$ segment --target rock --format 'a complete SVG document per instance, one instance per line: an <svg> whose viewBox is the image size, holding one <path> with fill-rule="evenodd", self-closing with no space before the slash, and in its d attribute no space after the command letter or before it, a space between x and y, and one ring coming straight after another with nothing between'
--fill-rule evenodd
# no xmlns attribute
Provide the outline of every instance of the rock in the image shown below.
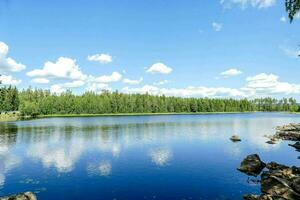
<svg viewBox="0 0 300 200"><path fill-rule="evenodd" d="M276 144L276 142L272 140L270 140L265 143L272 144Z"/></svg>
<svg viewBox="0 0 300 200"><path fill-rule="evenodd" d="M241 163L240 168L237 169L242 172L248 174L246 175L256 176L261 173L261 171L265 168L266 164L263 162L261 160L257 154L252 154L254 155L248 155Z"/></svg>
<svg viewBox="0 0 300 200"><path fill-rule="evenodd" d="M292 182L291 186L294 190L295 191L298 193L300 193L300 177L297 177L293 179Z"/></svg>
<svg viewBox="0 0 300 200"><path fill-rule="evenodd" d="M268 194L263 194L259 196L258 195L248 194L249 195L244 195L244 200L288 200L286 199L278 196L266 195Z"/></svg>
<svg viewBox="0 0 300 200"><path fill-rule="evenodd" d="M259 196L258 195L248 194L246 195L244 195L243 198L245 200L258 200L259 198Z"/></svg>
<svg viewBox="0 0 300 200"><path fill-rule="evenodd" d="M289 144L289 146L293 147L298 151L300 151L300 142L297 142L293 144Z"/></svg>
<svg viewBox="0 0 300 200"><path fill-rule="evenodd" d="M230 137L230 140L234 142L240 142L241 140L239 136L238 135L234 135Z"/></svg>
<svg viewBox="0 0 300 200"><path fill-rule="evenodd" d="M4 197L0 197L0 200L37 200L36 196L31 192L24 192L26 193L22 193L10 196Z"/></svg>
<svg viewBox="0 0 300 200"><path fill-rule="evenodd" d="M292 124L277 127L276 130L277 130L275 136L277 138L279 138L285 140L300 141L300 124L296 124L290 123Z"/></svg>
<svg viewBox="0 0 300 200"><path fill-rule="evenodd" d="M290 167L280 164L279 164L275 162L271 162L267 164L266 167L267 169L272 170L281 170L289 168Z"/></svg>
<svg viewBox="0 0 300 200"><path fill-rule="evenodd" d="M292 200L298 200L300 199L300 195L292 186L294 179L299 178L293 176L290 169L282 169L284 170L279 170L264 172L261 176L262 181L261 184L261 190L263 194L267 194L271 196L272 197L279 197L283 199Z"/></svg>

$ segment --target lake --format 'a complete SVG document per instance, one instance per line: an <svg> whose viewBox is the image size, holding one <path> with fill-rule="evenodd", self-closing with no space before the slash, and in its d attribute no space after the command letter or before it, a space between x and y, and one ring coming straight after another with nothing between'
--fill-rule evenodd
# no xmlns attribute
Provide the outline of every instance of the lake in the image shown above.
<svg viewBox="0 0 300 200"><path fill-rule="evenodd" d="M266 144L267 139L263 136L275 133L276 126L294 122L300 122L300 115L277 113L247 113L241 114L176 115L143 116L93 117L63 118L53 118L14 122L0 123L0 196L26 191L34 191L39 199L44 200L80 199L131 200L154 199L158 200L195 199L214 199L223 200L242 199L242 195L246 193L260 193L260 186L248 180L248 176L236 170L243 158L249 154L258 153L264 162L275 161L288 165L299 165L298 153L288 146L286 141L274 145ZM243 140L239 143L232 143L228 138L234 134L238 134Z"/></svg>

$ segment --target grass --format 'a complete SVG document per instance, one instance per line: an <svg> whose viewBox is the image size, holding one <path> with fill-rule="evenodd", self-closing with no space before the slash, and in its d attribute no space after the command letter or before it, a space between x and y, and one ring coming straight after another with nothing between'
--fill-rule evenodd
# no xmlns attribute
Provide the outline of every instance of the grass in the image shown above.
<svg viewBox="0 0 300 200"><path fill-rule="evenodd" d="M20 119L20 113L18 112L9 112L5 113L0 113L0 122L9 121L15 121Z"/></svg>

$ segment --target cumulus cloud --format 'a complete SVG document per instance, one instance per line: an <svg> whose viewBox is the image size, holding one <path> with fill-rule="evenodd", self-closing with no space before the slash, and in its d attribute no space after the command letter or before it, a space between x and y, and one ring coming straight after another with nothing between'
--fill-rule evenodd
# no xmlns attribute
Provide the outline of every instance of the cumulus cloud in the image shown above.
<svg viewBox="0 0 300 200"><path fill-rule="evenodd" d="M157 86L151 85L145 85L141 87L136 87L134 88L124 87L121 92L128 93L140 93L144 94L147 93L155 95L177 96L184 97L206 97L217 98L232 97L239 98L250 97L248 98L254 97L267 96L280 94L285 95L300 94L300 85L291 83L285 82L280 81L278 76L273 74L268 74L262 73L257 75L246 78L246 84L242 87L238 88L220 87L209 87L201 86L197 87L191 86L184 88L161 88Z"/></svg>
<svg viewBox="0 0 300 200"><path fill-rule="evenodd" d="M148 68L146 72L148 73L157 74L168 74L172 72L172 68L171 68L166 65L162 63L156 63L154 64L150 67Z"/></svg>
<svg viewBox="0 0 300 200"><path fill-rule="evenodd" d="M70 58L64 57L60 57L56 62L52 62L48 61L45 63L42 69L36 69L27 73L27 76L35 78L59 79L80 80L84 80L88 77L86 75L82 73L81 69L79 67L76 63L76 60Z"/></svg>
<svg viewBox="0 0 300 200"><path fill-rule="evenodd" d="M121 90L125 93L141 93L143 94L147 93L155 95L179 96L184 97L229 97L227 96L236 97L240 97L246 95L242 92L237 89L220 87L213 88L215 87L202 87L204 86L196 87L191 86L184 88L161 88L151 85L144 85L144 86L137 88L133 88L125 87Z"/></svg>
<svg viewBox="0 0 300 200"><path fill-rule="evenodd" d="M33 78L31 82L39 84L46 84L50 82L48 79L44 78L35 78L34 80Z"/></svg>
<svg viewBox="0 0 300 200"><path fill-rule="evenodd" d="M55 84L51 86L50 91L53 93L60 94L67 91L68 89L77 88L82 86L86 84L84 83L86 82L79 80L76 81L68 82L60 84Z"/></svg>
<svg viewBox="0 0 300 200"><path fill-rule="evenodd" d="M99 77L93 78L90 79L94 79L93 82L102 83L108 83L117 82L121 80L122 79L122 75L118 72L114 72L110 75L104 75Z"/></svg>
<svg viewBox="0 0 300 200"><path fill-rule="evenodd" d="M298 84L292 84L287 82L283 82L279 81L279 77L277 76L278 75L262 73L252 77L248 77L246 80L247 82L246 89L254 91L255 94L265 94L263 95L272 94L300 94L300 85Z"/></svg>
<svg viewBox="0 0 300 200"><path fill-rule="evenodd" d="M111 91L112 90L109 86L108 84L102 83L89 83L86 89L86 91L94 92L99 93L100 93L105 90L107 91Z"/></svg>
<svg viewBox="0 0 300 200"><path fill-rule="evenodd" d="M17 63L13 58L9 57L8 56L9 49L8 45L3 42L0 41L0 73L18 72L23 70L27 67L26 66L20 63Z"/></svg>
<svg viewBox="0 0 300 200"><path fill-rule="evenodd" d="M90 91L100 93L104 90L108 90L110 91L112 90L109 85L109 83L111 83L121 81L122 77L122 75L118 72L114 72L110 75L105 75L97 77L91 76L87 76L87 78L83 80L72 80L74 81L59 84L55 84L51 86L51 92L59 94L73 88L78 88L86 85L85 91Z"/></svg>
<svg viewBox="0 0 300 200"><path fill-rule="evenodd" d="M98 62L102 64L107 64L111 62L112 62L112 56L108 54L94 54L96 55L88 56L88 60L90 61L94 61Z"/></svg>
<svg viewBox="0 0 300 200"><path fill-rule="evenodd" d="M229 69L225 71L220 73L221 76L225 78L233 76L236 76L242 74L242 71L239 70L235 68L230 68L232 69Z"/></svg>
<svg viewBox="0 0 300 200"><path fill-rule="evenodd" d="M275 5L276 4L276 0L220 0L220 4L226 8L231 8L233 4L234 5L238 5L242 8L244 9L250 6L254 8L259 8L259 9L263 8L267 8Z"/></svg>
<svg viewBox="0 0 300 200"><path fill-rule="evenodd" d="M127 78L123 79L123 83L131 85L136 85L140 84L143 80L143 79L141 76L140 79L136 80L129 79Z"/></svg>
<svg viewBox="0 0 300 200"><path fill-rule="evenodd" d="M11 76L9 75L1 75L0 78L0 83L4 85L17 85L21 83L21 80L15 79Z"/></svg>
<svg viewBox="0 0 300 200"><path fill-rule="evenodd" d="M222 30L223 26L221 23L213 22L212 25L212 29L213 27L214 31L218 32Z"/></svg>

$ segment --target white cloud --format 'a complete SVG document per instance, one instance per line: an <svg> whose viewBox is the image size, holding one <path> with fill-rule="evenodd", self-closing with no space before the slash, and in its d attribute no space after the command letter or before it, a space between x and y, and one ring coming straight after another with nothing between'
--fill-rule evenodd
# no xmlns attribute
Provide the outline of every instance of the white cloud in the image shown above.
<svg viewBox="0 0 300 200"><path fill-rule="evenodd" d="M286 22L287 21L285 16L282 16L280 19L281 22Z"/></svg>
<svg viewBox="0 0 300 200"><path fill-rule="evenodd" d="M252 89L252 93L264 95L273 94L299 94L300 92L300 85L298 84L293 84L286 82L280 82L278 76L273 74L268 74L262 73L252 77L248 77L246 80L247 82L246 89L250 92Z"/></svg>
<svg viewBox="0 0 300 200"><path fill-rule="evenodd" d="M267 8L275 5L276 4L276 0L220 0L220 4L224 6L226 8L231 8L232 5L238 5L242 8L244 9L250 6L254 8L259 8L259 9L263 8Z"/></svg>
<svg viewBox="0 0 300 200"><path fill-rule="evenodd" d="M121 80L122 79L122 75L118 72L114 72L110 75L105 75L98 77L94 78L93 82L102 83L106 83L117 82ZM92 77L91 79L93 79Z"/></svg>
<svg viewBox="0 0 300 200"><path fill-rule="evenodd" d="M26 66L20 63L18 63L13 59L9 57L8 56L9 48L5 43L0 41L0 73L17 72L24 70L26 67Z"/></svg>
<svg viewBox="0 0 300 200"><path fill-rule="evenodd" d="M163 85L169 82L168 80L161 80L163 81L154 82L153 85L158 86L159 85Z"/></svg>
<svg viewBox="0 0 300 200"><path fill-rule="evenodd" d="M288 56L292 58L299 58L300 52L300 50L296 49L293 49L289 47L280 47L281 50Z"/></svg>
<svg viewBox="0 0 300 200"><path fill-rule="evenodd" d="M142 76L140 79L136 80L129 79L127 78L123 79L123 83L131 85L136 85L140 84L143 80Z"/></svg>
<svg viewBox="0 0 300 200"><path fill-rule="evenodd" d="M107 64L111 62L112 62L112 57L108 54L94 54L96 55L88 56L88 60L90 61L94 61L99 62L102 64Z"/></svg>
<svg viewBox="0 0 300 200"><path fill-rule="evenodd" d="M214 31L218 32L222 30L223 26L221 23L213 22L212 25L212 29L213 27Z"/></svg>
<svg viewBox="0 0 300 200"><path fill-rule="evenodd" d="M6 85L17 85L21 83L21 80L14 79L12 76L8 75L2 75L1 77L0 75L0 80L1 84Z"/></svg>
<svg viewBox="0 0 300 200"><path fill-rule="evenodd" d="M197 87L191 86L184 88L161 88L156 86L150 85L145 85L141 87L132 88L126 87L122 88L122 92L127 93L140 93L144 94L147 93L155 95L177 96L184 97L201 97L220 98L229 97L240 98L249 97L249 98L275 95L279 94L284 95L300 94L300 85L286 82L279 81L279 77L273 74L268 74L262 73L255 76L247 78L245 86L239 88L219 87L209 87L201 86Z"/></svg>
<svg viewBox="0 0 300 200"><path fill-rule="evenodd" d="M144 86L137 88L132 88L126 87L121 90L125 93L140 93L144 94L147 93L155 95L177 96L186 97L227 97L229 96L234 97L244 97L245 95L243 92L236 89L220 87L218 88L206 87L200 86L202 87L196 87L190 86L186 88L160 88L155 86L149 85L144 85Z"/></svg>
<svg viewBox="0 0 300 200"><path fill-rule="evenodd" d="M225 78L233 76L236 76L242 74L242 71L239 70L235 68L230 68L232 69L229 69L225 71L220 73L220 75L224 77Z"/></svg>
<svg viewBox="0 0 300 200"><path fill-rule="evenodd" d="M79 67L76 63L76 60L69 58L65 57L61 57L54 63L49 61L45 63L42 69L36 69L27 73L27 76L32 77L40 78L44 78L51 79L49 78L58 79L81 80L85 80L87 77L86 75L82 73L81 69Z"/></svg>
<svg viewBox="0 0 300 200"><path fill-rule="evenodd" d="M44 78L34 78L36 79L32 79L33 84L34 83L41 84L46 84L50 82L48 79Z"/></svg>
<svg viewBox="0 0 300 200"><path fill-rule="evenodd" d="M78 80L76 81L68 82L60 84L55 84L50 87L50 91L53 93L60 94L67 91L68 89L81 87L81 86L85 85L85 82L80 80Z"/></svg>
<svg viewBox="0 0 300 200"><path fill-rule="evenodd" d="M108 84L102 83L89 83L86 89L86 91L94 92L99 93L100 93L104 90L112 91L110 90L112 90L109 86Z"/></svg>
<svg viewBox="0 0 300 200"><path fill-rule="evenodd" d="M62 85L56 84L54 86L53 84L50 88L51 93L60 94L67 91L66 90L66 89L61 86Z"/></svg>
<svg viewBox="0 0 300 200"><path fill-rule="evenodd" d="M168 74L172 72L172 68L169 67L162 63L156 63L154 64L150 67L148 68L146 72L149 73L156 74L160 73L161 74Z"/></svg>

